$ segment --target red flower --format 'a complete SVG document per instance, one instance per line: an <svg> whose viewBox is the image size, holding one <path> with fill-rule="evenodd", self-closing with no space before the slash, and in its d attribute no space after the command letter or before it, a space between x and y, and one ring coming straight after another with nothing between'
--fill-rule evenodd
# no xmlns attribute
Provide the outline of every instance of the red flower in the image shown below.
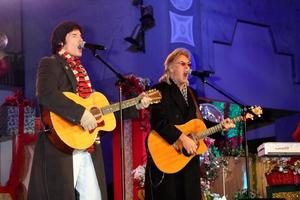
<svg viewBox="0 0 300 200"><path fill-rule="evenodd" d="M116 84L117 86L122 88L123 94L126 97L137 96L141 93L145 91L150 86L150 82L149 79L144 79L136 76L132 74L129 75L125 77L125 79L127 81L119 83L121 82L119 82Z"/></svg>
<svg viewBox="0 0 300 200"><path fill-rule="evenodd" d="M16 90L14 95L12 96L8 96L6 97L3 105L8 106L20 106L18 105L27 106L33 106L32 104L29 100L25 98L20 90Z"/></svg>

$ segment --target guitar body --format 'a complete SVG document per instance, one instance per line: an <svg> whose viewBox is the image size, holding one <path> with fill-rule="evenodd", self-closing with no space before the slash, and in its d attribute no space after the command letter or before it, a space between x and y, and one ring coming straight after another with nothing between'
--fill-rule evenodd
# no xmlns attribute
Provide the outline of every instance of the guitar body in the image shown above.
<svg viewBox="0 0 300 200"><path fill-rule="evenodd" d="M97 121L97 126L94 130L90 131L85 131L80 125L71 123L67 121L58 115L54 113L46 110L42 112L43 120L44 124L49 128L50 132L48 135L49 140L59 149L64 152L68 153L72 153L73 149L84 150L90 147L95 141L100 130L107 131L112 131L116 126L116 121L115 117L113 113L120 110L120 103L115 103L110 105L106 97L102 94L98 92L92 93L89 97L85 99L71 92L64 92L63 94L68 98L72 100L76 103L81 105L91 112ZM145 94L150 100L149 104L159 103L162 97L158 90L152 89L153 90L146 91ZM122 109L124 109L139 104L142 97L138 96L124 101L122 103Z"/></svg>
<svg viewBox="0 0 300 200"><path fill-rule="evenodd" d="M202 154L208 150L208 149L202 138L199 140L197 152L196 154L188 156L185 155L181 152L175 149L175 147L167 142L156 132L153 130L149 133L147 144L148 142L148 148L155 164L161 171L169 174L178 172L196 155ZM203 121L199 119L193 119L182 125L176 125L176 128L180 130L185 135L195 134L206 130L206 127Z"/></svg>
<svg viewBox="0 0 300 200"><path fill-rule="evenodd" d="M198 148L196 154L194 155L188 155L182 146L182 144L177 144L178 142L174 143L177 145L171 145L164 140L157 132L151 131L148 137L148 148L153 160L156 165L162 172L169 173L175 173L182 169L194 156L201 154L207 151L208 149L206 145L202 139L223 129L222 123L214 126L207 129L203 121L199 119L193 119L182 125L175 125L183 134L190 136L196 140L194 141L198 141ZM259 106L252 106L247 109L251 112L249 114L248 111L245 115L236 117L230 120L234 123L248 119L252 119L256 116L260 117L262 113L262 108Z"/></svg>
<svg viewBox="0 0 300 200"><path fill-rule="evenodd" d="M84 150L91 146L95 141L98 134L98 131L102 130L107 131L111 131L115 128L116 124L116 120L114 114L110 113L102 116L101 118L97 120L98 126L92 132L86 131L79 125L71 123L65 120L61 117L50 111L50 116L53 127L56 133L63 142L68 146L74 149ZM95 106L101 107L109 105L107 98L102 94L98 92L92 93L88 98L84 99L77 95L73 93L69 92L64 92L63 94L70 99L83 106L88 109L89 109Z"/></svg>

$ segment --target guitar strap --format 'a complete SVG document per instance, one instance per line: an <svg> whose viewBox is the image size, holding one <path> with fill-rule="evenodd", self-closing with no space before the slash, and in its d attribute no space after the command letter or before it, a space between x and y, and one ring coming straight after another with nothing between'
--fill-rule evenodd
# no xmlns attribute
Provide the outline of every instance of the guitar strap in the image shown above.
<svg viewBox="0 0 300 200"><path fill-rule="evenodd" d="M188 87L188 90L192 98L194 105L195 105L196 113L197 118L203 120L202 115L201 115L197 101L193 91L192 91L190 87Z"/></svg>

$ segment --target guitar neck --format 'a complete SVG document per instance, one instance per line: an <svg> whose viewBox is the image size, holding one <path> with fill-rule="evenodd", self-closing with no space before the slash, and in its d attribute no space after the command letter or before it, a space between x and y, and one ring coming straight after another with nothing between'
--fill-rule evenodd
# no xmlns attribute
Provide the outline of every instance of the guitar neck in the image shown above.
<svg viewBox="0 0 300 200"><path fill-rule="evenodd" d="M116 103L100 108L101 109L101 113L104 115L115 112L120 110L120 105L119 103ZM136 105L140 101L140 97L136 97L131 99L123 101L122 100L121 108L123 109Z"/></svg>
<svg viewBox="0 0 300 200"><path fill-rule="evenodd" d="M219 132L223 130L223 127L221 123L219 124L214 126L210 128L209 128L203 132L197 133L196 135L196 139L202 139L213 134L217 132ZM240 116L236 117L232 119L233 123L239 122L244 120L244 117Z"/></svg>

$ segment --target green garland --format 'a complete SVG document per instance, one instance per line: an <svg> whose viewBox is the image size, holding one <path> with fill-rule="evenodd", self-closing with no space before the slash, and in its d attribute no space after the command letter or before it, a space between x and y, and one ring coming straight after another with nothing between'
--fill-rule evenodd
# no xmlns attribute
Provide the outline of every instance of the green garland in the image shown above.
<svg viewBox="0 0 300 200"><path fill-rule="evenodd" d="M234 194L233 199L235 200L250 199L248 198L253 199L261 197L256 193L258 192L251 190L250 189L250 194L246 194L249 192L245 189L243 189L235 193Z"/></svg>
<svg viewBox="0 0 300 200"><path fill-rule="evenodd" d="M222 135L226 137L223 143L222 149L216 145L212 145L209 149L208 153L204 156L204 160L208 159L209 161L204 162L205 175L201 178L201 182L202 190L204 193L205 199L211 199L210 187L210 183L216 179L217 175L216 173L218 168L222 167L226 168L228 164L226 157L229 156L237 157L245 153L242 145L243 131L243 126L244 126L243 122L238 122L235 127L226 132L222 132ZM250 194L247 194L247 190L244 189L239 191L234 194L234 199L236 200L240 199L253 198L258 198L259 196L256 191L257 187L256 172L256 158L254 158L252 164L253 188L250 192ZM229 106L228 111L228 116L224 117L234 118L241 115L243 111L237 104L227 104L223 102L212 102L212 104L218 108L224 116L224 112L227 106Z"/></svg>
<svg viewBox="0 0 300 200"><path fill-rule="evenodd" d="M222 131L222 135L224 135L227 140L223 141L226 145L222 148L224 149L219 149L219 147L215 146L212 150L213 154L217 156L222 156L220 155L227 156L239 156L244 152L243 149L242 145L243 129L243 122L236 122L236 127L231 129L226 132ZM227 104L223 102L212 102L212 104L218 108L226 119L226 116L224 116L225 106L229 105L229 118L234 118L241 115L242 114L242 110L239 105L231 103L231 104Z"/></svg>

